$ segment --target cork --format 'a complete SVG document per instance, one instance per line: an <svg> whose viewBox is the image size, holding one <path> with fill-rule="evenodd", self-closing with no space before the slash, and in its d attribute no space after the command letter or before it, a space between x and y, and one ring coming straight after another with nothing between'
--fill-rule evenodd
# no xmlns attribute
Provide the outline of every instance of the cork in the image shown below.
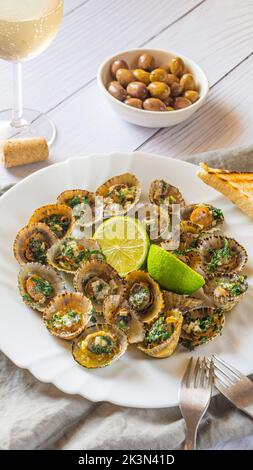
<svg viewBox="0 0 253 470"><path fill-rule="evenodd" d="M29 139L22 139L8 140L1 143L1 153L2 161L5 167L5 168L9 168L23 165L42 161L47 160L49 155L49 151L47 141L43 138L33 138Z"/></svg>

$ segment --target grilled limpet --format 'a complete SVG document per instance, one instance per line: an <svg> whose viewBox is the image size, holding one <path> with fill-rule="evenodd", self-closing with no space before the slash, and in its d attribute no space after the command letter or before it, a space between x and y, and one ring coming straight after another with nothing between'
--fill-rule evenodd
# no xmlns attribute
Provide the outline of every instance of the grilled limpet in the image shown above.
<svg viewBox="0 0 253 470"><path fill-rule="evenodd" d="M84 293L92 302L95 309L99 312L103 312L103 304L106 298L110 295L119 295L122 299L124 295L124 284L122 280L115 269L105 262L98 260L91 260L82 264L76 272L74 279L74 286L75 290Z"/></svg>
<svg viewBox="0 0 253 470"><path fill-rule="evenodd" d="M200 227L201 231L213 231L213 230L221 227L224 222L224 216L222 210L213 206L209 204L201 203L196 204L192 204L185 207L182 212L181 217L183 222L188 222L196 225Z"/></svg>
<svg viewBox="0 0 253 470"><path fill-rule="evenodd" d="M149 194L149 198L151 203L159 205L164 204L170 206L173 204L179 204L182 208L185 206L185 202L181 193L178 188L174 186L163 180L155 180L150 184Z"/></svg>
<svg viewBox="0 0 253 470"><path fill-rule="evenodd" d="M125 353L128 344L126 334L114 325L106 324L97 324L87 327L83 333L73 342L72 349L72 353L75 360L77 362L82 366L91 369L104 367L110 365Z"/></svg>
<svg viewBox="0 0 253 470"><path fill-rule="evenodd" d="M19 231L15 239L13 247L14 256L20 265L32 262L38 262L42 264L47 264L47 252L50 247L57 241L57 237L49 228L46 224L42 223L36 223L24 227Z"/></svg>
<svg viewBox="0 0 253 470"><path fill-rule="evenodd" d="M162 311L164 307L164 301L162 292L159 286L153 279L149 274L143 271L131 271L126 277L126 298L130 306L136 313L139 319L145 323L150 323L153 319L157 318Z"/></svg>
<svg viewBox="0 0 253 470"><path fill-rule="evenodd" d="M138 343L144 339L145 332L143 324L138 318L136 313L130 306L126 299L122 299L116 295L111 295L105 299L103 308L103 312L105 320L109 323L115 325L126 333L129 343Z"/></svg>
<svg viewBox="0 0 253 470"><path fill-rule="evenodd" d="M175 350L179 341L183 319L182 313L176 308L165 311L158 319L155 319L152 323L148 325L144 339L142 343L138 347L141 351L150 356L157 358L165 358L171 356Z"/></svg>
<svg viewBox="0 0 253 470"><path fill-rule="evenodd" d="M216 336L220 335L224 326L225 320L224 314L221 309L209 307L202 307L200 308L193 309L184 313L184 317L183 322L181 333L181 341L182 345L191 350L200 345L205 344L213 340Z"/></svg>
<svg viewBox="0 0 253 470"><path fill-rule="evenodd" d="M216 306L221 308L225 311L229 311L237 305L242 298L246 292L248 288L248 284L246 280L246 276L239 274L226 274L222 273L218 275L214 274L207 277L205 285L203 287L205 294L209 296L213 301Z"/></svg>
<svg viewBox="0 0 253 470"><path fill-rule="evenodd" d="M72 232L74 224L74 217L71 208L64 204L58 204L51 204L43 206L35 210L31 217L30 216L29 225L35 223L41 222L46 224L50 229L58 238L62 238L68 235Z"/></svg>
<svg viewBox="0 0 253 470"><path fill-rule="evenodd" d="M61 275L55 271L52 267L44 266L39 263L27 263L21 267L18 277L18 284L20 293L24 302L30 307L38 311L43 312L51 300L57 295L66 291L65 282Z"/></svg>
<svg viewBox="0 0 253 470"><path fill-rule="evenodd" d="M61 240L59 240L48 250L47 255L48 263L56 269L62 271L72 274L76 272L79 267L83 262L92 260L93 259L104 260L105 258L97 241L90 239L80 238L66 237Z"/></svg>
<svg viewBox="0 0 253 470"><path fill-rule="evenodd" d="M101 185L96 191L96 195L103 197L104 211L104 215L109 216L121 215L126 213L139 201L141 190L140 182L138 180L133 174L129 173L125 173L120 175L113 177Z"/></svg>
<svg viewBox="0 0 253 470"><path fill-rule="evenodd" d="M247 253L243 246L239 244L235 239L226 237L214 235L203 239L198 246L198 253L200 257L200 267L206 274L219 273L232 273L241 272L247 261Z"/></svg>
<svg viewBox="0 0 253 470"><path fill-rule="evenodd" d="M92 304L89 299L80 293L74 293L68 292L56 296L49 304L45 310L43 316L45 325L51 334L63 339L70 340L80 335L86 326L89 320L89 316L92 308Z"/></svg>

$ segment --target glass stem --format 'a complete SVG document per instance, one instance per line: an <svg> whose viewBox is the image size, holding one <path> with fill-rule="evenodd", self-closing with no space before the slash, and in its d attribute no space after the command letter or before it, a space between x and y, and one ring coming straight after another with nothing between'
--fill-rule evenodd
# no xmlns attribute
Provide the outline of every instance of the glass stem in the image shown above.
<svg viewBox="0 0 253 470"><path fill-rule="evenodd" d="M18 128L22 127L26 125L26 123L23 118L23 103L22 80L22 66L20 62L14 62L13 65L13 99L12 118L11 125L16 128Z"/></svg>

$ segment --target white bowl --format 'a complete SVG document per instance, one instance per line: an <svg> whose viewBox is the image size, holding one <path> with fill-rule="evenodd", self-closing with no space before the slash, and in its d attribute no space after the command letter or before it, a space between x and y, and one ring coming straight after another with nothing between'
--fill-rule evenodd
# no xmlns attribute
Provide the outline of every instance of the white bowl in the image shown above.
<svg viewBox="0 0 253 470"><path fill-rule="evenodd" d="M98 85L113 108L124 120L142 126L154 128L161 127L169 127L182 122L191 117L203 104L207 96L209 88L208 80L204 72L195 62L179 53L171 52L159 49L133 49L120 52L104 61L100 67L98 72L97 79ZM128 64L130 69L136 68L138 57L144 53L150 53L154 56L157 66L167 64L175 57L181 57L184 61L188 69L193 75L200 94L198 101L186 108L169 112L160 112L143 110L131 107L113 97L107 90L108 83L113 80L110 69L111 65L115 60L124 59Z"/></svg>

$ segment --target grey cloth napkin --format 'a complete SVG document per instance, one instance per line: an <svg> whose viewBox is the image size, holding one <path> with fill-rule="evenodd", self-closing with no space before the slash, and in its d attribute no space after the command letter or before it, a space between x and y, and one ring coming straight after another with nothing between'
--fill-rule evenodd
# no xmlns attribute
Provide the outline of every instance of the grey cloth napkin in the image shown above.
<svg viewBox="0 0 253 470"><path fill-rule="evenodd" d="M170 449L181 449L184 441L184 423L178 407L157 410L153 409L148 410L121 407L104 402L95 404L79 396L72 396L64 394L52 385L40 383L27 371L17 368L4 354L0 352L0 449L100 449L104 450L123 449L149 450ZM220 395L213 398L210 406L201 424L198 436L198 449L240 448L245 449L253 449L253 421L248 417L233 407L226 399ZM195 163L205 161L212 166L244 171L253 171L253 146L235 149L213 151L188 157L186 160Z"/></svg>

